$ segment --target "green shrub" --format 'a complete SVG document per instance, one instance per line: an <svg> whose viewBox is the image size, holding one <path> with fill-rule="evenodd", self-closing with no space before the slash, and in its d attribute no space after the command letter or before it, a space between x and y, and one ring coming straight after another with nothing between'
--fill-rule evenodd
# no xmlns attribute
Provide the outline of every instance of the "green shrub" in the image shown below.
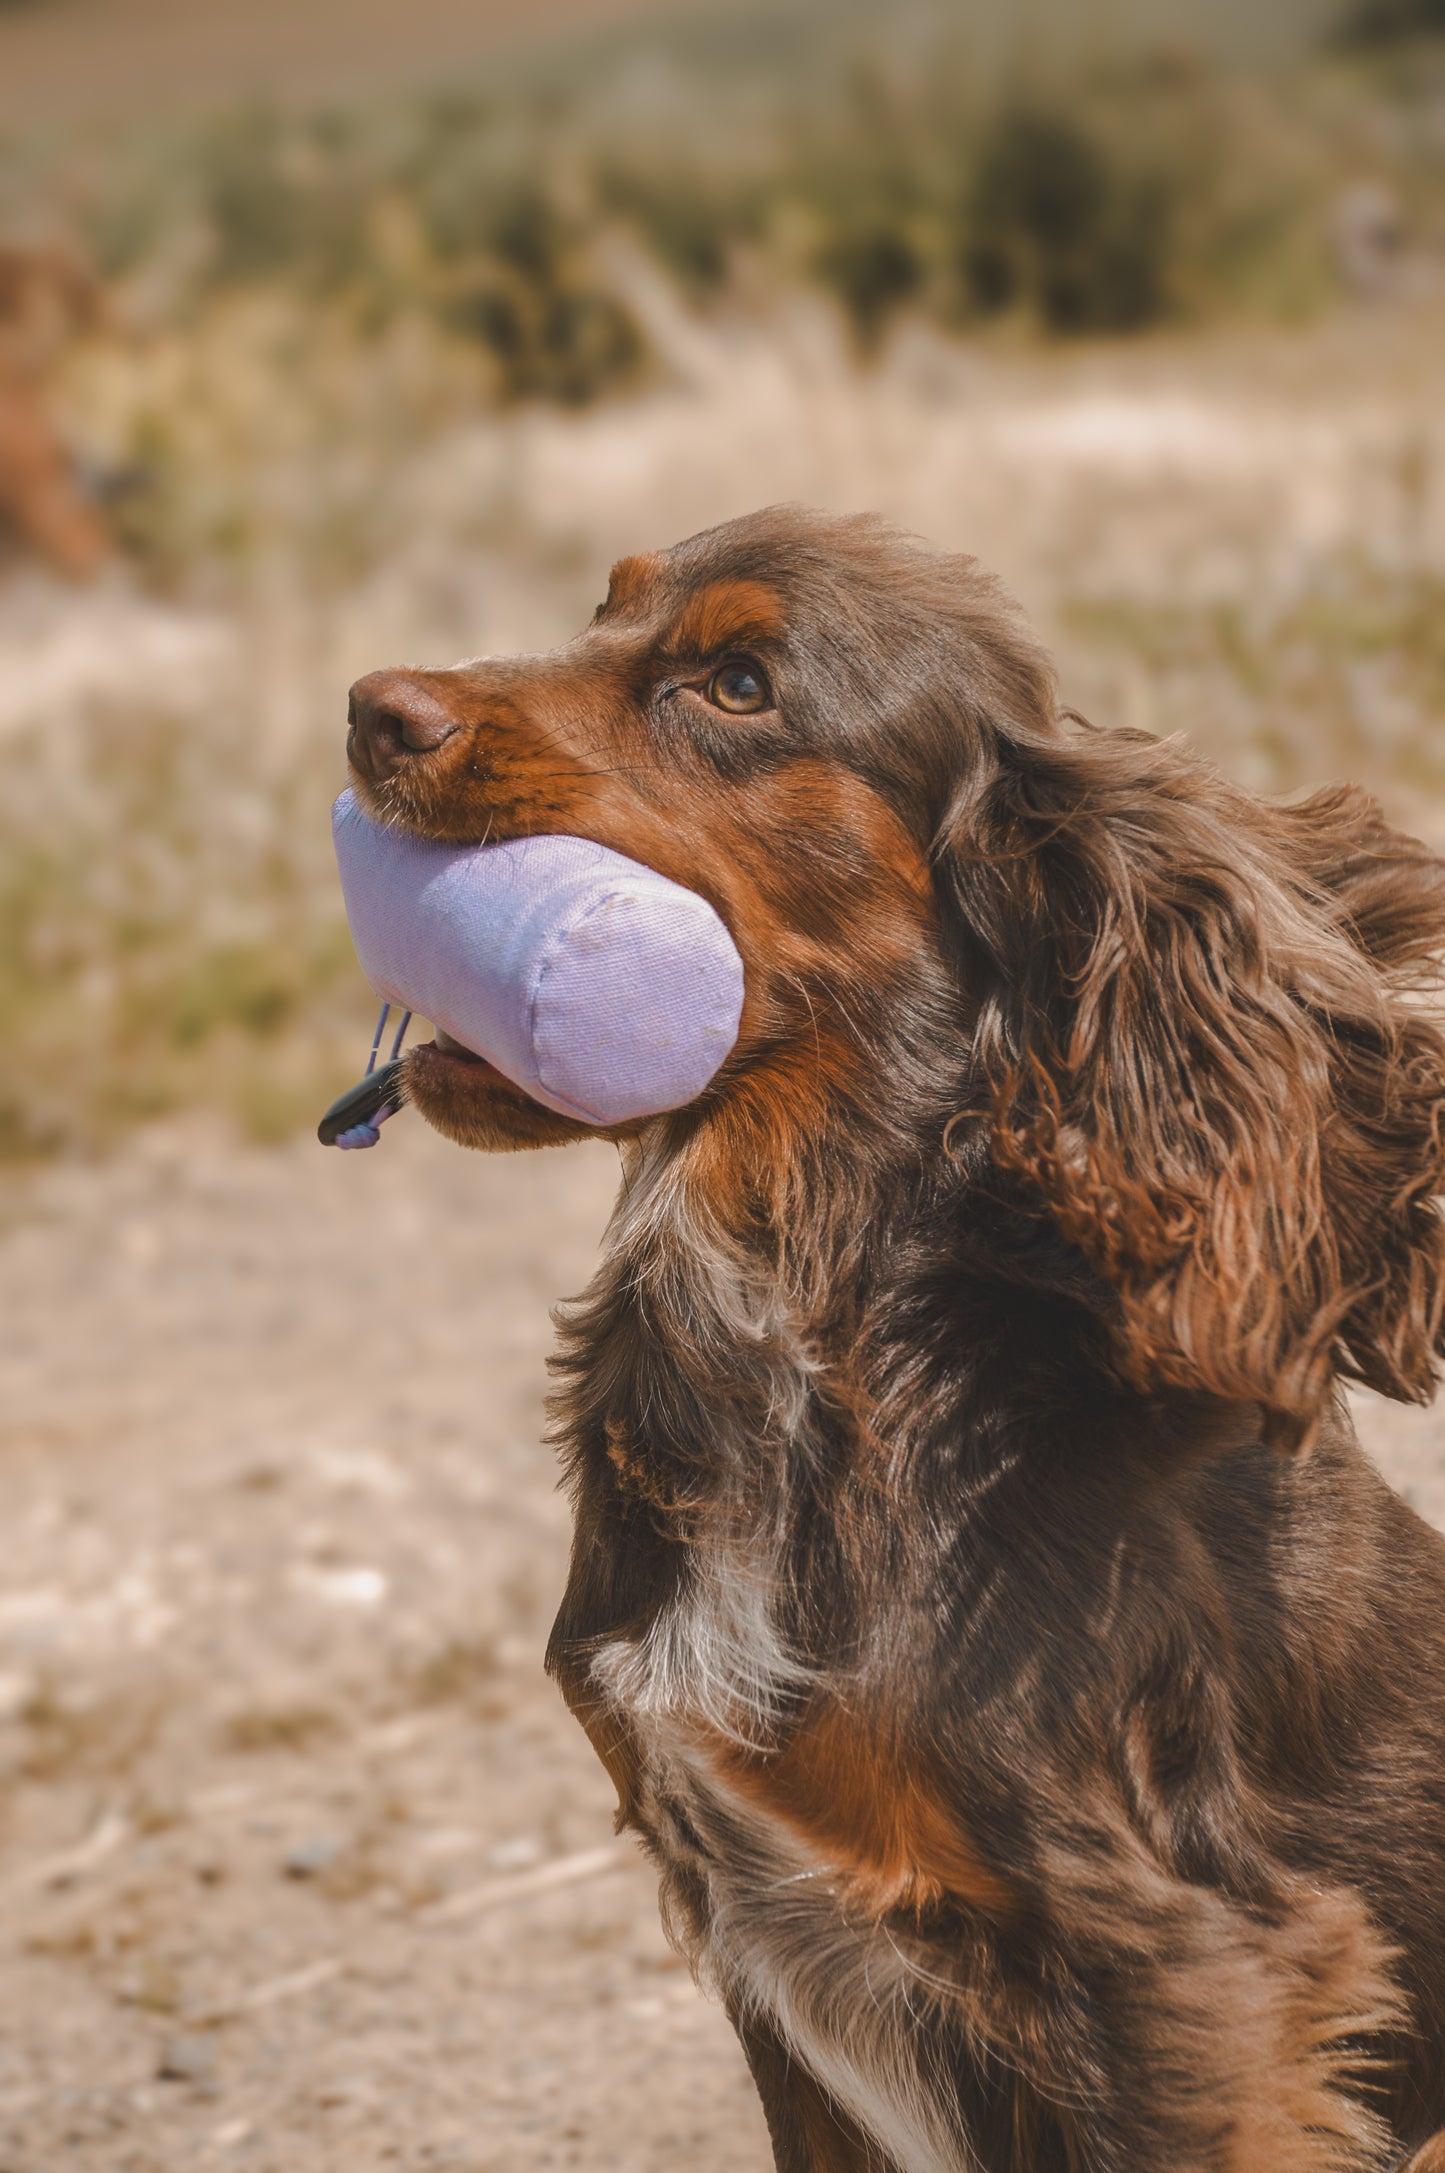
<svg viewBox="0 0 1445 2173"><path fill-rule="evenodd" d="M124 482L112 509L124 545L154 584L177 588L200 572L228 576L259 558L285 501L291 536L312 569L351 579L387 548L384 477L399 454L482 404L586 404L646 381L650 344L614 239L625 228L693 306L809 286L831 297L862 352L878 352L907 315L946 329L1081 338L1232 315L1296 320L1328 300L1336 282L1330 217L1341 183L1359 175L1362 143L1421 235L1445 226L1439 155L1415 61L1244 78L1176 53L1000 81L942 44L896 38L848 69L794 55L765 83L737 60L725 81L703 64L627 101L605 83L495 97L465 87L324 112L248 110L126 131L75 155L0 141L0 212L65 201L105 274L140 304L156 348L109 405L96 461ZM1358 19L1382 22L1406 0L1365 0ZM1418 24L1445 0L1410 0Z"/></svg>
<svg viewBox="0 0 1445 2173"><path fill-rule="evenodd" d="M537 398L578 406L620 388L636 375L643 358L643 340L626 307L593 276L586 261L587 228L578 219L565 217L539 177L527 176L504 193L475 200L469 234L452 230L449 253L459 261L446 314L450 326L479 341L496 361L500 395L509 400Z"/></svg>
<svg viewBox="0 0 1445 2173"><path fill-rule="evenodd" d="M688 298L698 302L715 296L727 282L731 243L757 226L744 194L694 174L675 174L667 191L658 190L653 173L608 155L600 161L596 175L597 201L603 217L617 217L631 226Z"/></svg>
<svg viewBox="0 0 1445 2173"><path fill-rule="evenodd" d="M1004 111L987 127L981 143L966 209L962 268L967 296L975 312L984 316L1022 307L1053 332L1133 331L1160 319L1169 309L1173 194L1165 178L1130 172L1097 136L1069 113L1024 105Z"/></svg>
<svg viewBox="0 0 1445 2173"><path fill-rule="evenodd" d="M1445 0L1358 0L1341 25L1339 36L1342 44L1366 47L1391 44L1418 37L1445 35Z"/></svg>
<svg viewBox="0 0 1445 2173"><path fill-rule="evenodd" d="M177 315L267 287L347 311L360 337L379 337L397 320L425 320L487 360L498 398L581 402L630 385L645 362L642 335L599 244L625 225L693 302L725 292L742 249L780 280L813 280L836 299L863 346L877 346L902 311L921 311L945 325L1018 317L1055 336L1129 332L1177 315L1299 305L1310 238L1327 232L1329 202L1367 135L1385 166L1412 158L1410 131L1382 126L1380 83L1341 84L1317 98L1307 70L1246 84L1200 62L1167 55L1087 70L1063 84L1039 75L1000 91L941 47L914 58L792 76L766 100L737 83L716 126L717 87L702 79L670 87L658 110L662 128L629 126L583 89L495 102L466 90L322 115L249 110L203 125L133 135L71 177L0 161L0 202L38 186L72 201L103 268L130 277L161 276ZM1442 24L1445 0L1363 0L1353 19L1358 38Z"/></svg>

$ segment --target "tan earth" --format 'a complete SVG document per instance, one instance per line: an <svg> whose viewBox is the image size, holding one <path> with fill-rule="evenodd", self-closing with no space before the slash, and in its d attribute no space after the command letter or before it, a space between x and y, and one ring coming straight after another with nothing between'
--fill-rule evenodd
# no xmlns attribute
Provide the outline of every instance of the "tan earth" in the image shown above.
<svg viewBox="0 0 1445 2173"><path fill-rule="evenodd" d="M3 1573L0 1577L0 1741L8 1785L0 1852L0 2166L7 2173L167 2173L212 2166L281 2173L394 2165L441 2168L744 2169L767 2162L762 2124L724 2017L702 2001L658 1930L652 1874L610 1831L611 1789L540 1667L547 1625L563 1576L569 1519L539 1437L549 1305L584 1282L614 1186L608 1151L467 1160L403 1116L371 1155L242 1151L183 1133L154 1135L105 1170L57 1170L38 1183L0 1243Z"/></svg>
<svg viewBox="0 0 1445 2173"><path fill-rule="evenodd" d="M602 1147L514 1158L465 1158L403 1115L371 1155L231 1148L201 1129L157 1131L103 1169L59 1168L34 1181L0 1243L3 1573L0 1577L0 1739L9 1786L0 1853L6 1915L0 1974L0 2173L364 2172L373 2167L737 2173L768 2163L763 2127L724 2017L700 1997L660 1936L651 1872L610 1830L610 1788L539 1664L564 1569L568 1520L539 1437L549 1305L584 1282L614 1187L615 1161ZM1365 1432L1394 1482L1445 1523L1445 1426L1437 1415L1363 1409Z"/></svg>

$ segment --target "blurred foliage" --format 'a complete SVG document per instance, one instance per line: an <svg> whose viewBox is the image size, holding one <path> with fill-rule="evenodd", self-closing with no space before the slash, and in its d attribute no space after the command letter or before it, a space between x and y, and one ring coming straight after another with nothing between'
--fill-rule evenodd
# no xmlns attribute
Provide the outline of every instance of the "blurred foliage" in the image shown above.
<svg viewBox="0 0 1445 2173"><path fill-rule="evenodd" d="M0 1057L0 1162L107 1144L135 1124L199 1100L227 1110L253 1135L282 1136L325 1103L355 1060L365 1004L332 876L313 834L335 762L305 761L263 789L242 712L198 735L193 720L138 711L98 719L64 751L65 790L57 790L44 750L24 742L6 749L0 778L0 1005L9 1023ZM307 1036L278 1057L286 1027L304 1011Z"/></svg>
<svg viewBox="0 0 1445 2173"><path fill-rule="evenodd" d="M1421 37L1445 35L1445 0L1357 0L1344 19L1340 33L1342 43L1364 46L1385 45Z"/></svg>
<svg viewBox="0 0 1445 2173"><path fill-rule="evenodd" d="M1445 141L1436 94L1332 55L1248 77L1177 50L1095 62L1078 74L978 69L964 48L901 38L811 70L801 58L765 79L674 70L660 79L498 94L461 86L325 112L249 109L70 145L0 145L0 225L32 203L63 207L116 297L112 326L71 402L80 444L109 479L122 540L153 583L172 588L251 561L281 525L312 572L348 580L388 547L383 474L391 457L478 411L542 402L569 408L643 389L669 367L638 269L649 264L693 311L758 310L807 288L831 298L865 359L908 317L979 339L1112 337L1239 316L1297 319L1326 304L1339 285L1332 222L1341 192L1365 176L1385 185L1424 244L1445 243Z"/></svg>
<svg viewBox="0 0 1445 2173"><path fill-rule="evenodd" d="M640 258L693 310L759 309L802 287L831 297L863 358L877 354L908 317L978 338L1114 336L1241 316L1297 319L1329 301L1340 280L1332 223L1341 192L1364 178L1387 189L1423 246L1445 245L1445 80L1324 55L1248 76L1177 49L1049 67L989 67L937 30L776 57L768 73L674 61L658 75L403 95L326 111L249 109L68 139L0 141L0 226L59 217L90 252L115 299L109 331L92 342L96 364L69 400L76 441L107 484L123 542L153 583L170 588L251 560L279 523L307 541L307 565L348 579L386 545L383 496L360 475L473 412L540 402L571 408L645 388L669 367L637 275ZM304 504L295 488L302 450L325 449Z"/></svg>
<svg viewBox="0 0 1445 2173"><path fill-rule="evenodd" d="M1001 113L983 132L969 200L963 267L969 297L980 314L1024 305L1041 323L1058 332L1135 329L1159 319L1169 309L1169 261L1175 178L1166 173L1130 173L1086 127L1066 112L1024 106Z"/></svg>
<svg viewBox="0 0 1445 2173"><path fill-rule="evenodd" d="M851 340L850 389L909 321L998 346L1010 371L1020 347L1243 319L1298 319L1327 305L1340 287L1332 225L1342 194L1362 182L1384 190L1421 255L1445 245L1445 48L1428 46L1439 0L1361 0L1342 47L1250 77L1178 50L1095 60L1080 72L977 67L966 50L900 34L823 65L803 46L764 76L706 68L503 93L460 85L322 112L260 108L67 138L0 141L0 231L64 227L87 247L113 298L108 321L74 346L57 387L63 424L105 486L112 523L146 586L231 610L299 595L310 605L402 579L438 624L470 626L477 568L515 570L529 531L509 477L506 429L489 436L491 467L467 465L478 415L633 396L673 366L655 290L699 315L767 314L802 291L829 299ZM369 1020L341 915L322 812L338 778L329 678L276 758L256 720L287 706L286 671L258 637L254 687L229 682L174 712L109 703L62 733L20 732L0 752L0 1158L102 1146L131 1124L195 1102L229 1110L249 1131L276 1136L315 1114L353 1073ZM1280 786L1350 768L1445 789L1432 755L1445 698L1445 587L1422 563L1341 563L1300 597L1168 610L1132 596L1075 603L1069 625L1081 649L1140 675L1154 724L1195 730L1252 782Z"/></svg>
<svg viewBox="0 0 1445 2173"><path fill-rule="evenodd" d="M1012 319L1054 334L1113 333L1260 304L1273 291L1289 310L1329 292L1328 200L1368 139L1377 169L1427 156L1369 108L1379 86L1345 87L1324 63L1246 80L1181 52L1096 64L1080 78L982 74L962 50L897 43L836 66L723 85L677 77L638 105L578 89L500 99L467 89L318 114L249 110L203 125L117 134L106 149L53 160L0 152L0 215L32 189L66 205L106 274L173 319L265 285L345 310L359 334L376 337L400 316L419 316L475 351L495 399L581 402L635 385L647 369L647 341L607 255L608 235L628 228L695 303L719 297L747 266L782 281L813 279L838 299L864 347L876 345L902 311L915 309L950 327ZM1381 36L1396 21L1439 27L1441 0L1363 0L1357 35ZM1298 268L1314 258L1307 296Z"/></svg>
<svg viewBox="0 0 1445 2173"><path fill-rule="evenodd" d="M1388 565L1353 552L1316 571L1307 589L1292 595L1261 593L1202 606L1149 604L1135 599L1077 602L1066 612L1071 631L1094 649L1123 655L1147 675L1155 706L1153 728L1199 733L1203 719L1221 759L1260 788L1291 791L1336 776L1391 778L1391 792L1437 806L1445 795L1445 576L1429 565Z"/></svg>

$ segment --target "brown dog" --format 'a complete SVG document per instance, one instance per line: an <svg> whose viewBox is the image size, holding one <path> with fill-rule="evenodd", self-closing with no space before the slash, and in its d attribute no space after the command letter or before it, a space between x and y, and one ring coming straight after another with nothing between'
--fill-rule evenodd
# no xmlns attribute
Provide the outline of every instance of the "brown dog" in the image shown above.
<svg viewBox="0 0 1445 2173"><path fill-rule="evenodd" d="M1048 666L973 562L929 553L871 522L770 511L619 566L592 627L557 655L372 675L354 690L351 763L371 810L429 836L466 841L560 831L591 837L704 894L732 929L749 987L737 1049L694 1106L622 1129L626 1182L597 1281L566 1318L557 1416L576 1506L576 1550L549 1660L659 1868L668 1923L733 2015L786 2173L1338 2173L1445 2166L1445 1546L1379 1481L1354 1442L1338 1383L1424 1400L1445 1342L1445 1039L1409 994L1445 942L1445 867L1344 787L1281 806L1238 791L1184 749L1061 714ZM410 1099L461 1144L514 1149L583 1136L455 1047L421 1046L408 1061Z"/></svg>
<svg viewBox="0 0 1445 2173"><path fill-rule="evenodd" d="M45 393L45 363L69 332L91 324L100 311L99 293L83 266L64 250L25 250L0 243L0 542L7 529L61 572L80 580L98 573L110 553L110 541L95 505L83 490L51 418Z"/></svg>

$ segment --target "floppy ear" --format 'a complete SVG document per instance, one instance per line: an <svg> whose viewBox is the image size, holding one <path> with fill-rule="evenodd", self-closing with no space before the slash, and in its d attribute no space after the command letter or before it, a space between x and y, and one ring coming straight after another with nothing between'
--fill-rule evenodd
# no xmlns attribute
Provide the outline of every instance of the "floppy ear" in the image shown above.
<svg viewBox="0 0 1445 2173"><path fill-rule="evenodd" d="M1117 1295L1119 1371L1137 1387L1174 1386L1264 1406L1266 1435L1282 1448L1309 1446L1338 1374L1406 1400L1428 1400L1445 1347L1445 1232L1437 1197L1445 1188L1445 1039L1409 995L1445 941L1445 863L1387 829L1364 795L1335 790L1294 805L1269 804L1235 789L1175 744L1071 723L1066 731L1005 740L950 809L937 846L939 881L953 908L976 1025L974 1046L995 1163L1026 1180Z"/></svg>

